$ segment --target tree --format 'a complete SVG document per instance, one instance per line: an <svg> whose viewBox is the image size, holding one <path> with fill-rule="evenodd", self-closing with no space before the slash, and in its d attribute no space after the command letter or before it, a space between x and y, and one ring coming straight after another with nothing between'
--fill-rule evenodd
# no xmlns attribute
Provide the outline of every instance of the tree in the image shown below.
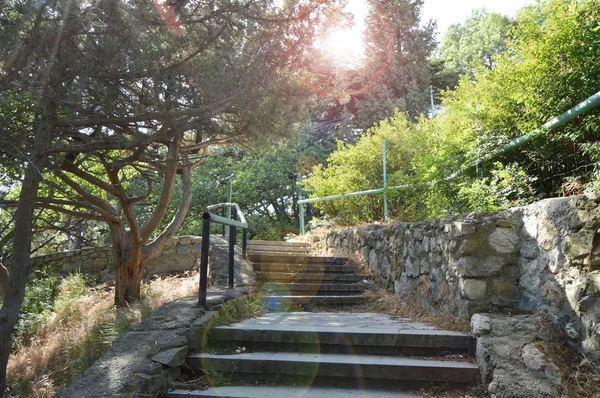
<svg viewBox="0 0 600 398"><path fill-rule="evenodd" d="M0 312L0 391L4 390L10 333L16 321L28 275L34 208L40 207L108 224L111 236L116 276L115 303L122 304L139 299L142 270L149 259L156 254L181 224L191 201L191 169L204 162L209 146L247 140L284 131L299 116L298 99L312 94L297 84L288 66L291 60L300 60L325 16L336 9L328 2L288 2L276 7L265 1L203 1L153 2L104 0L98 2L53 0L39 2L13 0L0 4L2 57L0 83L3 124L0 128L3 169L23 178L17 203L4 203L16 206L8 295ZM180 178L184 193L170 223L160 233L155 232L166 215L176 179ZM157 206L143 223L136 218L135 209L152 195L158 195ZM129 187L136 174L147 184L144 194L131 196Z"/></svg>
<svg viewBox="0 0 600 398"><path fill-rule="evenodd" d="M413 118L424 112L427 108L430 79L430 70L428 58L433 48L433 30L435 25L431 22L424 27L420 27L420 13L423 0L370 0L365 31L365 55L366 61L361 77L361 93L357 95L358 121L359 127L366 128L394 114L395 109L406 112Z"/></svg>
<svg viewBox="0 0 600 398"><path fill-rule="evenodd" d="M462 24L456 24L450 25L439 47L439 55L435 61L442 64L434 79L439 89L454 88L458 82L459 76L466 74L473 75L477 62L488 68L493 68L496 57L505 51L512 22L508 17L497 13L488 13L483 9L473 11L470 17ZM441 80L445 80L442 84Z"/></svg>
<svg viewBox="0 0 600 398"><path fill-rule="evenodd" d="M275 142L269 149L233 147L227 148L215 148L204 166L194 171L192 177L195 202L191 207L189 215L181 229L185 233L197 233L201 227L201 216L207 205L223 202L227 198L229 178L231 179L233 190L233 201L239 205L249 221L250 237L271 235L274 239L282 239L285 231L297 230L299 225L297 202L296 171L307 172L314 164L324 161L325 151L320 142L313 142L313 126L305 124L299 134L285 142Z"/></svg>

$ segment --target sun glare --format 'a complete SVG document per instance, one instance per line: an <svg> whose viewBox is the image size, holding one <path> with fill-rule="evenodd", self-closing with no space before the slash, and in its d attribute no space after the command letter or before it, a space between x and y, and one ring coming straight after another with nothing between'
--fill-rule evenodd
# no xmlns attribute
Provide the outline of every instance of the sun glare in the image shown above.
<svg viewBox="0 0 600 398"><path fill-rule="evenodd" d="M332 61L339 64L357 64L364 54L362 40L362 34L350 28L345 28L333 32L322 40L321 48Z"/></svg>
<svg viewBox="0 0 600 398"><path fill-rule="evenodd" d="M345 27L334 30L328 35L321 39L319 46L330 59L335 63L340 65L351 66L357 65L361 60L364 55L363 40L364 21L367 11L367 5L365 0L350 0L345 7L346 11L352 13L354 17L354 25L351 27Z"/></svg>

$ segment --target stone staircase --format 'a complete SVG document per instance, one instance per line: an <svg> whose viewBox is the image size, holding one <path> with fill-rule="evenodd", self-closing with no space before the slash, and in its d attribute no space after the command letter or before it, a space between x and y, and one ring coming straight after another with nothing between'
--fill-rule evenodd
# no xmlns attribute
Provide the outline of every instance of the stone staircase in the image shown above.
<svg viewBox="0 0 600 398"><path fill-rule="evenodd" d="M186 364L189 369L200 371L210 369L209 374L219 376L233 386L211 387L204 390L173 390L166 395L171 398L196 397L252 398L257 397L320 397L337 398L368 397L415 397L406 391L442 384L461 387L475 384L480 370L468 360L473 344L471 336L456 332L440 330L404 319L391 319L388 315L367 313L299 312L292 310L309 303L354 304L362 300L361 294L365 287L364 276L344 258L309 256L307 246L299 243L253 242L248 248L248 257L254 264L261 291L273 311L260 318L246 320L233 325L216 327L210 333L203 349L188 355Z"/></svg>
<svg viewBox="0 0 600 398"><path fill-rule="evenodd" d="M288 310L294 307L301 307L307 304L323 304L332 305L355 304L360 303L363 299L362 293L368 285L364 282L368 276L360 274L357 267L349 264L347 258L341 257L308 256L309 248L306 243L296 242L284 242L254 241L249 244L247 252L248 258L253 264L261 294L266 301L269 308L276 310Z"/></svg>

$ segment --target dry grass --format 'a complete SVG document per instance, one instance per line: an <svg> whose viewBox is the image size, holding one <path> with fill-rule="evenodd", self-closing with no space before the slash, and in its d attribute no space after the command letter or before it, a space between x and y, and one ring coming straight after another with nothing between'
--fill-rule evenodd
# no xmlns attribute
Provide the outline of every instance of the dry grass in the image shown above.
<svg viewBox="0 0 600 398"><path fill-rule="evenodd" d="M158 307L179 297L192 294L197 291L198 281L197 273L188 273L178 276L158 277L144 283L142 301L133 307L116 309L113 304L114 288L107 286L100 286L93 288L87 288L82 292L79 283L62 285L59 298L55 305L55 312L50 314L45 326L39 329L29 343L10 356L7 372L8 397L31 397L40 398L51 397L79 376L110 347L112 343L134 323L141 321L152 313Z"/></svg>
<svg viewBox="0 0 600 398"><path fill-rule="evenodd" d="M583 356L569 345L567 337L563 331L548 321L544 321L542 331L545 333L534 342L554 364L558 366L563 376L563 380L560 387L562 396L573 398L579 398L600 397L600 369L589 360Z"/></svg>
<svg viewBox="0 0 600 398"><path fill-rule="evenodd" d="M462 317L456 316L448 312L441 310L436 311L432 309L426 301L415 296L402 297L392 292L379 288L373 288L364 293L366 298L364 302L360 304L352 306L314 306L314 309L320 311L338 311L360 313L365 313L369 312L387 314L393 317L406 318L442 329L451 330L467 333L470 333L470 322L468 317Z"/></svg>

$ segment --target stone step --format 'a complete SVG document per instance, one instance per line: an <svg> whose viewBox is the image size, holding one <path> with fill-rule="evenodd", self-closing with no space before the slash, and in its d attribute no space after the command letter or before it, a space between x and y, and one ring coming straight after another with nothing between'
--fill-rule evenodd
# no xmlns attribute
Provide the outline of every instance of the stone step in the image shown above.
<svg viewBox="0 0 600 398"><path fill-rule="evenodd" d="M248 247L261 246L273 246L292 247L296 247L307 248L311 246L308 243L304 242L282 241L275 241L253 240L249 240L247 243Z"/></svg>
<svg viewBox="0 0 600 398"><path fill-rule="evenodd" d="M362 282L371 278L367 275L355 274L312 273L306 272L295 273L287 272L262 272L260 271L255 274L257 280L262 281L267 281L284 283L297 282L334 282L345 283Z"/></svg>
<svg viewBox="0 0 600 398"><path fill-rule="evenodd" d="M333 265L348 264L348 258L344 257L311 256L285 255L257 254L249 254L248 259L255 263L282 264L321 264Z"/></svg>
<svg viewBox="0 0 600 398"><path fill-rule="evenodd" d="M198 397L221 398L280 398L285 397L296 398L300 397L307 398L320 398L324 397L333 398L418 398L418 396L409 394L394 392L359 389L347 389L337 388L315 387L283 386L230 386L228 387L211 387L203 391L177 390L168 392L166 396L170 398L189 398Z"/></svg>
<svg viewBox="0 0 600 398"><path fill-rule="evenodd" d="M295 295L264 295L261 296L269 310L274 311L286 311L295 306L310 304L331 305L335 306L342 305L352 305L362 303L365 299L365 297L361 295L335 295L317 296Z"/></svg>
<svg viewBox="0 0 600 398"><path fill-rule="evenodd" d="M286 378L280 376L291 376L290 380L296 377L308 378L318 383L317 378L325 378L326 382L353 383L359 377L365 380L373 379L378 381L405 382L441 383L448 382L459 384L473 384L477 381L479 370L476 365L466 362L427 360L389 356L341 354L271 352L254 352L228 355L220 355L203 353L188 355L186 365L191 369L210 369L216 372L225 372L233 377L243 378L248 375L254 380L269 382Z"/></svg>
<svg viewBox="0 0 600 398"><path fill-rule="evenodd" d="M254 263L253 266L255 271L262 272L268 272L300 273L316 273L327 274L344 273L349 274L358 273L359 269L355 266L335 264L308 264L288 263L290 264L282 263Z"/></svg>
<svg viewBox="0 0 600 398"><path fill-rule="evenodd" d="M309 255L309 248L293 247L271 246L257 246L255 247L247 247L247 254L251 255L258 254L264 254L279 255L292 254Z"/></svg>
<svg viewBox="0 0 600 398"><path fill-rule="evenodd" d="M260 290L263 294L274 293L279 293L295 295L308 295L312 296L317 295L337 295L360 294L367 288L367 284L357 283L271 283L264 283L260 288Z"/></svg>
<svg viewBox="0 0 600 398"><path fill-rule="evenodd" d="M449 354L461 354L468 355L472 350L473 343L472 336L453 331L438 330L419 323L395 320L388 322L379 314L300 313L296 312L287 314L269 314L253 320L249 320L233 325L217 327L210 332L210 347L245 347L252 351L269 350L273 351L296 352L346 353L350 345L353 353L380 355L445 356Z"/></svg>

